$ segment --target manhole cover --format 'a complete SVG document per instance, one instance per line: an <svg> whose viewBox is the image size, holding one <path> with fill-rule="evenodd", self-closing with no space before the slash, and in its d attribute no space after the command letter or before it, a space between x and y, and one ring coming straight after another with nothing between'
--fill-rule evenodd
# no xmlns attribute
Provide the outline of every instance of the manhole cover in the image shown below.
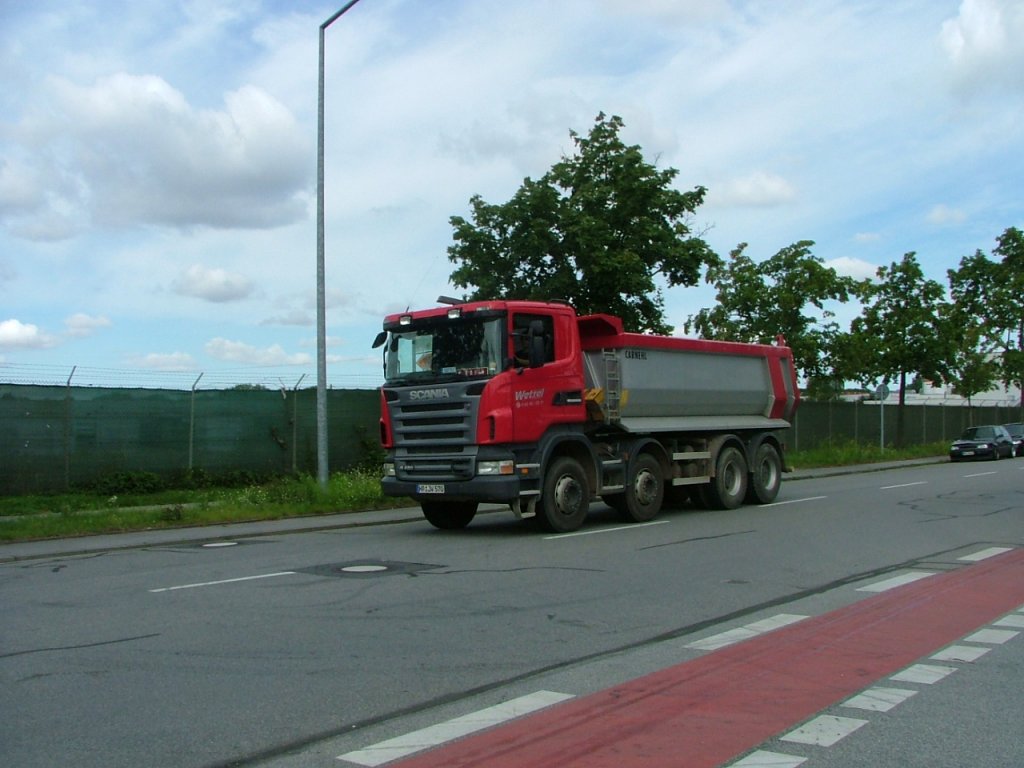
<svg viewBox="0 0 1024 768"><path fill-rule="evenodd" d="M357 578L371 578L390 575L409 575L414 576L421 572L434 570L445 566L434 564L387 561L371 561L364 560L342 563L319 565L296 570L300 573L328 577Z"/></svg>

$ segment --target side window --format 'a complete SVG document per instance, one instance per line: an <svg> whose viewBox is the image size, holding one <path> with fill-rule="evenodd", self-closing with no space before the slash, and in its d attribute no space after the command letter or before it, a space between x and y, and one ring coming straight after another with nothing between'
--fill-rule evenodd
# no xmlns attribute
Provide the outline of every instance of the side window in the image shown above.
<svg viewBox="0 0 1024 768"><path fill-rule="evenodd" d="M553 319L550 315L527 314L516 314L513 319L512 331L513 354L517 365L528 365L529 359L530 329L535 323L539 323L544 343L544 363L555 361L555 344Z"/></svg>

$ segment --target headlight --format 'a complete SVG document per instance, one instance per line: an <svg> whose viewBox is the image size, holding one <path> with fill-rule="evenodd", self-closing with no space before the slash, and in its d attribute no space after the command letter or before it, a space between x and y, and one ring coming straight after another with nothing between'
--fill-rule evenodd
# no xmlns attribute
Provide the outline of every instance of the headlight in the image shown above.
<svg viewBox="0 0 1024 768"><path fill-rule="evenodd" d="M482 461L477 463L477 474L493 476L502 475L512 475L514 472L514 461L510 459L509 460L491 461Z"/></svg>
<svg viewBox="0 0 1024 768"><path fill-rule="evenodd" d="M383 473L385 477L395 477L396 475L395 464L392 462L385 462L383 465Z"/></svg>

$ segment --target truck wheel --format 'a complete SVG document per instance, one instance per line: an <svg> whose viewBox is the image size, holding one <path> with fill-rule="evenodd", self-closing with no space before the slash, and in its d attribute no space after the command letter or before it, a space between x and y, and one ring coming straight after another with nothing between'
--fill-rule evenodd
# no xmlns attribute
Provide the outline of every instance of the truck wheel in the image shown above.
<svg viewBox="0 0 1024 768"><path fill-rule="evenodd" d="M746 462L741 451L733 446L728 446L719 453L716 463L716 473L709 486L707 495L712 507L716 509L736 509L743 501L747 491L748 470Z"/></svg>
<svg viewBox="0 0 1024 768"><path fill-rule="evenodd" d="M560 457L553 462L546 473L540 503L541 508L540 523L549 530L556 532L569 532L580 528L589 508L589 490L584 471L577 461L568 457Z"/></svg>
<svg viewBox="0 0 1024 768"><path fill-rule="evenodd" d="M781 485L782 464L780 455L775 447L769 443L762 443L755 452L746 497L746 502L764 504L771 503L776 497Z"/></svg>
<svg viewBox="0 0 1024 768"><path fill-rule="evenodd" d="M664 498L665 485L661 466L654 456L646 453L638 456L628 481L623 497L624 505L618 508L621 518L633 522L645 522L654 518L661 509Z"/></svg>
<svg viewBox="0 0 1024 768"><path fill-rule="evenodd" d="M473 519L477 510L477 502L455 502L425 501L421 503L421 508L426 519L435 527L444 530L453 530L465 528Z"/></svg>

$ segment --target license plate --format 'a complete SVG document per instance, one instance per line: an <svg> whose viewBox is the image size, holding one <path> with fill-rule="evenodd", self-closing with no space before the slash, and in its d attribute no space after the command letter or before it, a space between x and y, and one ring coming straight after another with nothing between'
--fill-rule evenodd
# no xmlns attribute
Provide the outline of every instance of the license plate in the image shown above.
<svg viewBox="0 0 1024 768"><path fill-rule="evenodd" d="M422 494L445 494L445 484L417 484L417 493Z"/></svg>
<svg viewBox="0 0 1024 768"><path fill-rule="evenodd" d="M965 456L971 456L975 455L975 451L971 450L967 451L962 451L962 455Z"/></svg>

